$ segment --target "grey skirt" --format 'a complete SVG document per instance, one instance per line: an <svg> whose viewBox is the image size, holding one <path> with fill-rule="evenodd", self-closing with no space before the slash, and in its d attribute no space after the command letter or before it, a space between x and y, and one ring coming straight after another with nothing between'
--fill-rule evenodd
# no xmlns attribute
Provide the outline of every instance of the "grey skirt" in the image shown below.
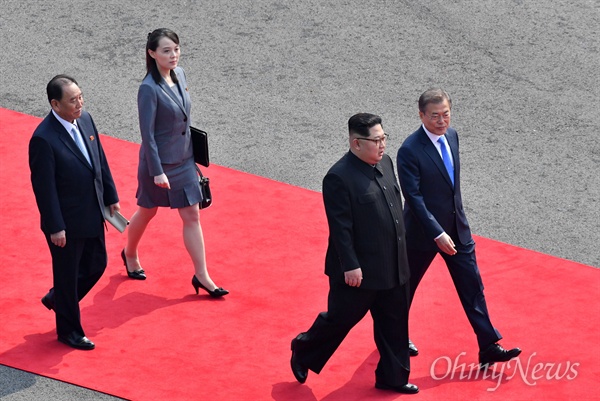
<svg viewBox="0 0 600 401"><path fill-rule="evenodd" d="M138 186L136 194L137 201L137 205L146 208L162 207L181 208L193 205L199 203L202 199L199 183L198 175L195 168L193 156L180 164L163 164L162 168L168 179L171 189L161 188L154 184L154 177L150 176L148 168L144 158L140 158L138 170Z"/></svg>

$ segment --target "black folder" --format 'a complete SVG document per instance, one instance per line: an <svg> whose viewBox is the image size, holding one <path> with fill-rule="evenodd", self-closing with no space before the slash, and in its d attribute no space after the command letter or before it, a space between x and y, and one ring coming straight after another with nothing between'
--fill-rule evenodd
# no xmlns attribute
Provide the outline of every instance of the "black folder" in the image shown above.
<svg viewBox="0 0 600 401"><path fill-rule="evenodd" d="M191 126L190 127L194 158L195 162L206 167L210 166L209 165L209 159L208 138L207 132Z"/></svg>

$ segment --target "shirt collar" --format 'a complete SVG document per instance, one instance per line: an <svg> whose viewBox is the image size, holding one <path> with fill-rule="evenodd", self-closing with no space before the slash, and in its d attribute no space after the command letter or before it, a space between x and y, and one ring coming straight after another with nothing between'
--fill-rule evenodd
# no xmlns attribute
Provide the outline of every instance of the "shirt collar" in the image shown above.
<svg viewBox="0 0 600 401"><path fill-rule="evenodd" d="M434 134L427 130L423 123L422 127L426 134L433 144L437 146L439 143L437 142L440 137L440 136ZM443 136L445 137L445 133Z"/></svg>
<svg viewBox="0 0 600 401"><path fill-rule="evenodd" d="M74 123L68 122L70 121L65 120L61 117L52 109L51 111L56 118L63 126L67 131L70 135L73 128L75 128L78 130L78 127L76 123L77 121L76 119Z"/></svg>

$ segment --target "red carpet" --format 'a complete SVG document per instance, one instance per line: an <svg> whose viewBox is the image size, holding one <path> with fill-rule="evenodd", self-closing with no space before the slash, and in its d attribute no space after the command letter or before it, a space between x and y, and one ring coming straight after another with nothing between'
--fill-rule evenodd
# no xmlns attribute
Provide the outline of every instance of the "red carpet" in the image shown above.
<svg viewBox="0 0 600 401"><path fill-rule="evenodd" d="M310 374L305 385L296 384L289 368L290 340L299 332L307 329L326 304L327 281L322 272L327 230L320 194L214 165L205 170L213 186L214 206L201 213L210 272L215 281L232 292L223 300L213 300L206 295L196 296L191 285L192 267L182 242L180 219L175 211L161 210L150 226L141 246L142 263L150 279L144 282L127 280L119 255L126 238L111 228L108 233L109 266L101 281L81 304L83 327L98 347L92 352L75 351L55 341L54 317L39 301L51 285L50 256L39 227L39 218L30 185L26 145L39 119L0 108L0 200L1 309L0 360L2 364L129 399L146 400L359 400L412 398L422 400L585 400L600 399L598 384L600 380L600 271L594 268L478 237L478 253L492 320L505 337L504 347L519 346L524 350L518 362L499 364L486 377L469 367L478 360L475 337L461 309L445 267L436 259L418 292L411 317L411 336L422 353L412 361L411 381L422 388L417 396L404 396L376 390L373 386L377 355L371 333L371 319L367 316L351 333L320 375ZM138 145L105 136L101 137L117 184L125 216L134 212Z"/></svg>

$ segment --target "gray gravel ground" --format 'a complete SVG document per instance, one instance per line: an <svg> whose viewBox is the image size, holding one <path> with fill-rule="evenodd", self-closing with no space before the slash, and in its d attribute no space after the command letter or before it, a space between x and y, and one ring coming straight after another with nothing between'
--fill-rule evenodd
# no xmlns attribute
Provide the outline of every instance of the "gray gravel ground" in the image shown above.
<svg viewBox="0 0 600 401"><path fill-rule="evenodd" d="M0 0L0 40L3 50L0 60L0 106L41 117L49 112L44 85L57 73L73 74L83 88L88 108L102 133L139 143L136 104L137 88L145 72L144 51L146 34L157 27L170 27L180 34L182 49L181 65L185 68L194 105L193 122L210 133L211 162L317 191L328 167L346 151L346 120L360 110L380 114L391 137L387 152L394 156L402 140L419 126L416 99L429 86L442 86L454 97L453 124L461 137L463 193L468 216L475 234L597 267L600 263L599 236L600 161L599 128L599 48L600 6L596 0L452 0L387 0L289 1L277 0L161 1ZM105 396L21 372L0 366L0 398L6 401L48 399L61 400L112 399Z"/></svg>

